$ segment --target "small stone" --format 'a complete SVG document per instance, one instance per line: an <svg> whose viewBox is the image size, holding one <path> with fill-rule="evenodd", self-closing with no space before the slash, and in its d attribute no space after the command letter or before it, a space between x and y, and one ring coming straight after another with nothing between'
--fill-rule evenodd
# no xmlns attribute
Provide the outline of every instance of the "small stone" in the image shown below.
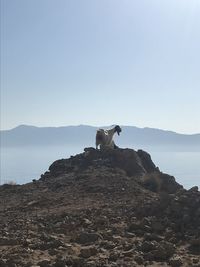
<svg viewBox="0 0 200 267"><path fill-rule="evenodd" d="M192 192L198 192L198 186L195 186L191 188L187 191Z"/></svg>
<svg viewBox="0 0 200 267"><path fill-rule="evenodd" d="M135 234L130 232L126 232L125 235L127 238L134 238L136 235Z"/></svg>
<svg viewBox="0 0 200 267"><path fill-rule="evenodd" d="M158 244L157 243L156 241L150 241L152 242L148 241L144 241L141 245L140 247L141 251L146 252L148 252L156 249Z"/></svg>
<svg viewBox="0 0 200 267"><path fill-rule="evenodd" d="M163 237L160 236L154 233L146 233L144 236L144 240L149 241L154 241L152 240L159 242L163 240Z"/></svg>
<svg viewBox="0 0 200 267"><path fill-rule="evenodd" d="M171 259L170 258L169 264L173 267L178 267L182 265L183 263L181 258L179 257L175 257Z"/></svg>
<svg viewBox="0 0 200 267"><path fill-rule="evenodd" d="M15 239L5 237L1 237L0 240L0 246L12 246L20 244L19 243L19 241Z"/></svg>
<svg viewBox="0 0 200 267"><path fill-rule="evenodd" d="M173 237L169 239L169 242L174 244L178 243L178 241L176 237Z"/></svg>
<svg viewBox="0 0 200 267"><path fill-rule="evenodd" d="M88 247L89 246L82 248L80 251L80 256L84 258L88 258L97 254L98 252L96 248L97 247L92 246Z"/></svg>
<svg viewBox="0 0 200 267"><path fill-rule="evenodd" d="M28 261L30 262L28 262L24 264L23 263L19 266L28 267L33 267L35 266L31 263L33 262ZM0 266L1 267L1 264Z"/></svg>
<svg viewBox="0 0 200 267"><path fill-rule="evenodd" d="M86 261L82 258L76 256L72 256L74 257L71 257L67 259L66 258L66 263L67 267L68 265L70 266L83 267L85 262Z"/></svg>
<svg viewBox="0 0 200 267"><path fill-rule="evenodd" d="M46 260L48 259L38 262L38 265L41 267L49 267L51 262L49 261L51 260Z"/></svg>
<svg viewBox="0 0 200 267"><path fill-rule="evenodd" d="M147 260L164 261L173 256L174 252L175 252L175 248L173 244L169 243L170 242L161 241L155 248L152 247L151 251L150 248L151 248L150 246L148 247L145 246L145 253L149 248L149 252L144 255Z"/></svg>
<svg viewBox="0 0 200 267"><path fill-rule="evenodd" d="M101 242L101 246L105 249L109 249L108 250L115 248L116 245L111 241L110 241L105 240Z"/></svg>
<svg viewBox="0 0 200 267"><path fill-rule="evenodd" d="M85 218L83 220L83 224L86 225L91 225L92 223L89 219Z"/></svg>
<svg viewBox="0 0 200 267"><path fill-rule="evenodd" d="M55 249L49 249L48 251L49 255L53 256L57 254L57 250Z"/></svg>
<svg viewBox="0 0 200 267"><path fill-rule="evenodd" d="M97 233L92 233L82 232L76 239L75 241L80 244L88 244L93 243L102 237Z"/></svg>
<svg viewBox="0 0 200 267"><path fill-rule="evenodd" d="M134 258L134 259L137 264L142 265L144 262L144 260L142 256L138 255L137 254Z"/></svg>
<svg viewBox="0 0 200 267"><path fill-rule="evenodd" d="M110 261L114 261L114 262L118 260L120 255L121 254L117 251L112 251L110 254L109 259Z"/></svg>
<svg viewBox="0 0 200 267"><path fill-rule="evenodd" d="M131 250L125 251L122 253L124 257L132 257L134 252L134 249L129 249Z"/></svg>
<svg viewBox="0 0 200 267"><path fill-rule="evenodd" d="M197 264L199 261L199 259L197 258L193 258L192 260L194 264Z"/></svg>
<svg viewBox="0 0 200 267"><path fill-rule="evenodd" d="M95 262L96 261L87 261L87 267L96 267L97 266Z"/></svg>
<svg viewBox="0 0 200 267"><path fill-rule="evenodd" d="M84 152L96 152L96 149L92 147L86 147L85 149L84 147Z"/></svg>
<svg viewBox="0 0 200 267"><path fill-rule="evenodd" d="M66 263L65 260L59 259L57 260L56 261L53 266L54 267L66 267Z"/></svg>
<svg viewBox="0 0 200 267"><path fill-rule="evenodd" d="M141 229L141 224L138 222L133 222L130 226L129 224L128 231L128 232L132 232L130 233L137 231Z"/></svg>

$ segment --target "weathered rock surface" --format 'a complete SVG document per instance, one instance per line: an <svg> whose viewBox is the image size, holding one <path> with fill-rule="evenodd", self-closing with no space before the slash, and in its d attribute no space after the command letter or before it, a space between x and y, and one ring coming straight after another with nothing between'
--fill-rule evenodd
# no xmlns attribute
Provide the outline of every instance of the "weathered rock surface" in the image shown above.
<svg viewBox="0 0 200 267"><path fill-rule="evenodd" d="M6 185L0 186L0 267L28 267L39 266L62 267L70 266L75 267L154 266L194 266L200 266L200 193L197 187L186 190L176 182L174 177L163 173L154 165L149 154L141 150L137 151L130 149L122 149L99 151L92 148L85 148L84 153L65 159L57 160L50 166L48 171L42 175L40 179L25 185Z"/></svg>

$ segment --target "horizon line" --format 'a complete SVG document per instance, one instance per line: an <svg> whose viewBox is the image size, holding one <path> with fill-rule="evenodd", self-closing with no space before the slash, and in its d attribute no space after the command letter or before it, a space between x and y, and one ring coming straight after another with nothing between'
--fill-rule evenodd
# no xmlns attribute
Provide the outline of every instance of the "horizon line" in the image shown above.
<svg viewBox="0 0 200 267"><path fill-rule="evenodd" d="M20 124L12 128L8 129L0 129L0 132L5 131L11 131L17 128L22 127L26 127L43 128L57 128L74 127L78 127L83 126L87 127L100 128L109 128L117 124L106 125L102 126L98 126L86 124L65 125L61 126L38 126L26 124ZM200 133L181 133L173 130L165 129L158 128L145 126L146 127L140 127L133 125L124 125L120 124L121 127L132 127L140 129L147 129L158 130L162 131L169 132L182 135L199 135Z"/></svg>

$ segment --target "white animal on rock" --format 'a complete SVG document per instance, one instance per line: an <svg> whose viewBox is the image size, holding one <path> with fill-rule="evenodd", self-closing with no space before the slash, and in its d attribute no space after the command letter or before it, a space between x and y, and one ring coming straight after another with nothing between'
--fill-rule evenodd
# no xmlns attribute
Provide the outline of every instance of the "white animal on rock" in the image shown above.
<svg viewBox="0 0 200 267"><path fill-rule="evenodd" d="M100 144L100 149L102 149L106 147L109 147L114 149L117 148L117 147L114 142L113 139L114 134L117 133L119 136L121 131L122 131L119 125L116 125L114 128L105 130L103 129L98 129L96 135L96 150Z"/></svg>

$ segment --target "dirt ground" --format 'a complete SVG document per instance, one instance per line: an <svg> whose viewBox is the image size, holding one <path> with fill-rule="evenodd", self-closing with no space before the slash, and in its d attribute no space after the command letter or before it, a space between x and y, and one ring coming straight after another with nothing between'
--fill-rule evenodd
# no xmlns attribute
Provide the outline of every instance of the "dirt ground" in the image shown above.
<svg viewBox="0 0 200 267"><path fill-rule="evenodd" d="M154 165L149 154L141 150L137 152L130 149L118 149L110 151L98 151L87 148L85 152L70 158L56 161L50 166L49 170L37 180L25 185L0 185L0 267L49 267L64 267L68 266L79 267L149 266L200 267L200 193L196 186L187 191L175 181L174 177L164 174Z"/></svg>

